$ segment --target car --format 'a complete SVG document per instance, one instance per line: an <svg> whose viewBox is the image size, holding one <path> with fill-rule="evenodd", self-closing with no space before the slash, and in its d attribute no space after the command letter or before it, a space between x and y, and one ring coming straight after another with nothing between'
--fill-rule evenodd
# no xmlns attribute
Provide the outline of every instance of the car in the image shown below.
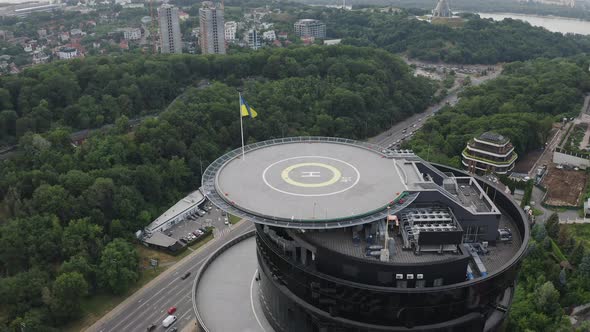
<svg viewBox="0 0 590 332"><path fill-rule="evenodd" d="M208 230L207 229L203 227L204 228L200 228L198 229L204 233Z"/></svg>
<svg viewBox="0 0 590 332"><path fill-rule="evenodd" d="M157 326L154 324L152 324L148 326L147 329L148 332L155 330Z"/></svg>
<svg viewBox="0 0 590 332"><path fill-rule="evenodd" d="M162 324L164 328L168 328L170 326L177 320L177 316L169 315L169 316L165 318L162 322Z"/></svg>
<svg viewBox="0 0 590 332"><path fill-rule="evenodd" d="M224 223L226 225L230 225L230 223L227 219Z"/></svg>
<svg viewBox="0 0 590 332"><path fill-rule="evenodd" d="M186 244L188 242L187 239L183 237L184 238L179 239L179 241Z"/></svg>
<svg viewBox="0 0 590 332"><path fill-rule="evenodd" d="M199 216L204 216L206 214L205 211L199 209L196 211Z"/></svg>
<svg viewBox="0 0 590 332"><path fill-rule="evenodd" d="M411 126L415 128L415 127L418 125L414 124Z"/></svg>
<svg viewBox="0 0 590 332"><path fill-rule="evenodd" d="M177 327L174 327L172 328L167 332L177 332L178 331Z"/></svg>
<svg viewBox="0 0 590 332"><path fill-rule="evenodd" d="M187 279L191 274L191 272L189 271L185 273L181 278L183 280Z"/></svg>
<svg viewBox="0 0 590 332"><path fill-rule="evenodd" d="M171 315L175 313L177 309L175 306L173 306L169 308L167 312L168 312L169 315Z"/></svg>
<svg viewBox="0 0 590 332"><path fill-rule="evenodd" d="M422 121L422 118L419 118L418 121Z"/></svg>

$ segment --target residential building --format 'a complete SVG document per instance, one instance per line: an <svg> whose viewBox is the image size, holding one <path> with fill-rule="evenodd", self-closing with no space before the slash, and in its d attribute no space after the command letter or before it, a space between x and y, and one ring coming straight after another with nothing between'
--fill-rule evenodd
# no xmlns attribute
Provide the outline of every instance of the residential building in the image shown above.
<svg viewBox="0 0 590 332"><path fill-rule="evenodd" d="M228 21L230 22L225 22L224 30L225 38L226 41L234 41L236 38L237 26L238 28L237 22L233 21Z"/></svg>
<svg viewBox="0 0 590 332"><path fill-rule="evenodd" d="M160 41L161 53L167 54L170 53L182 53L182 48L180 28L177 8L168 4L164 4L158 8L158 15L160 34Z"/></svg>
<svg viewBox="0 0 590 332"><path fill-rule="evenodd" d="M287 40L288 38L288 33L286 32L279 32L278 37L279 39L283 40Z"/></svg>
<svg viewBox="0 0 590 332"><path fill-rule="evenodd" d="M75 58L79 56L78 52L76 48L68 47L62 47L58 49L57 54L58 59L70 59Z"/></svg>
<svg viewBox="0 0 590 332"><path fill-rule="evenodd" d="M179 19L181 21L185 21L189 19L190 17L191 16L187 13L183 11L179 11L179 15L178 13Z"/></svg>
<svg viewBox="0 0 590 332"><path fill-rule="evenodd" d="M276 39L276 35L274 30L270 30L263 33L263 40L268 41L274 41Z"/></svg>
<svg viewBox="0 0 590 332"><path fill-rule="evenodd" d="M295 32L299 37L310 36L316 38L320 38L322 39L326 37L326 24L318 20L312 19L301 19L294 24L294 28Z"/></svg>
<svg viewBox="0 0 590 332"><path fill-rule="evenodd" d="M211 1L204 1L201 8L199 9L200 21L200 35L199 42L202 54L226 54L225 37L224 11L222 6L218 7Z"/></svg>
<svg viewBox="0 0 590 332"><path fill-rule="evenodd" d="M324 45L337 45L341 43L341 39L333 39L329 40L324 40Z"/></svg>
<svg viewBox="0 0 590 332"><path fill-rule="evenodd" d="M140 28L124 28L119 30L123 32L123 36L125 40L137 40L141 39L142 34Z"/></svg>
<svg viewBox="0 0 590 332"><path fill-rule="evenodd" d="M252 29L248 31L247 35L248 47L252 49L257 50L261 47L261 44L260 39L258 33L255 29Z"/></svg>
<svg viewBox="0 0 590 332"><path fill-rule="evenodd" d="M462 162L464 166L470 173L476 174L483 174L491 172L499 174L506 174L513 169L517 156L509 139L496 133L490 132L486 132L481 135L469 141L462 154L463 159Z"/></svg>

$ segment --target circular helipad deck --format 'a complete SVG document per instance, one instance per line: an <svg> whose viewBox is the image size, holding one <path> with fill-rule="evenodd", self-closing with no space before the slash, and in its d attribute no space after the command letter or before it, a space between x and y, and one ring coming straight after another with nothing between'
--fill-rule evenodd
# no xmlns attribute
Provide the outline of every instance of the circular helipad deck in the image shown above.
<svg viewBox="0 0 590 332"><path fill-rule="evenodd" d="M246 151L243 159L240 153L235 154L216 168L214 189L217 195L233 208L251 215L287 223L292 222L310 225L317 223L332 223L345 221L385 211L390 203L403 193L405 188L392 159L387 158L381 152L364 146L339 142L320 142L298 141L263 146Z"/></svg>

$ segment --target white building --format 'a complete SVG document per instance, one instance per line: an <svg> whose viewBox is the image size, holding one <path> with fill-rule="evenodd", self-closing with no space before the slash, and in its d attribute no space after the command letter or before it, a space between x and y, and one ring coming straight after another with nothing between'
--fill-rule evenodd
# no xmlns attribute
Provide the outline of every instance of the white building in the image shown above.
<svg viewBox="0 0 590 332"><path fill-rule="evenodd" d="M182 53L182 46L180 28L177 8L168 4L164 4L158 8L158 16L160 32L161 53Z"/></svg>
<svg viewBox="0 0 590 332"><path fill-rule="evenodd" d="M234 41L236 38L236 31L237 33L238 24L234 21L228 21L230 22L225 22L225 31L224 33L226 42L227 41Z"/></svg>
<svg viewBox="0 0 590 332"><path fill-rule="evenodd" d="M276 35L274 30L270 30L263 33L263 40L268 41L272 41L276 40Z"/></svg>
<svg viewBox="0 0 590 332"><path fill-rule="evenodd" d="M57 52L58 59L70 59L78 57L78 53L77 49L68 47L61 47Z"/></svg>
<svg viewBox="0 0 590 332"><path fill-rule="evenodd" d="M124 39L129 40L137 40L141 39L142 34L140 28L124 28L120 30L124 33L123 34Z"/></svg>
<svg viewBox="0 0 590 332"><path fill-rule="evenodd" d="M318 38L322 39L326 37L326 24L318 20L312 19L302 19L297 21L294 25L294 29L297 36L302 37L311 37Z"/></svg>
<svg viewBox="0 0 590 332"><path fill-rule="evenodd" d="M222 7L217 7L212 1L204 1L201 8L199 9L200 21L199 19L200 27L200 35L199 42L202 54L226 54L225 39L224 11Z"/></svg>
<svg viewBox="0 0 590 332"><path fill-rule="evenodd" d="M253 29L252 29L248 31L247 35L248 47L254 50L259 50L257 49L261 48L261 44L259 36L257 31Z"/></svg>

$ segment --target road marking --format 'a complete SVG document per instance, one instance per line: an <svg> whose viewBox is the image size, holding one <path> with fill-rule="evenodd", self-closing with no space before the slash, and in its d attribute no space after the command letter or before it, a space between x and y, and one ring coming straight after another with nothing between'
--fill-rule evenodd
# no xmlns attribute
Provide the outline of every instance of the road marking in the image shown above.
<svg viewBox="0 0 590 332"><path fill-rule="evenodd" d="M175 279L173 278L168 284L164 284L164 286L152 296L145 300L145 302L129 312L123 310L117 315L112 317L110 320L121 317L122 314L124 317L108 331L119 331L118 327L126 322L130 319L135 318L129 323L124 327L127 327L141 317L136 317L137 311L147 304L154 304L153 310L157 310L158 305L156 304L167 298L160 299L154 303L150 303L150 299L151 300L169 287ZM210 253L205 255L207 256L191 266L186 271L192 270L197 266L201 264L210 257ZM248 232L251 229L247 223L243 223L233 230L240 230L243 228L245 229L244 233ZM222 247L225 244L220 241L216 242L211 242L212 246L208 248L213 248L216 246ZM166 279L164 279L157 284L155 284L149 289L151 290L159 286ZM176 283L174 289L176 289L184 285ZM183 265L178 267L179 269L187 266L188 261L183 264ZM236 232L238 236L242 234L241 232ZM202 252L198 254L205 254L205 252ZM212 251L215 252L218 248Z"/></svg>
<svg viewBox="0 0 590 332"><path fill-rule="evenodd" d="M250 294L252 311L253 311L255 318L257 322L261 328L263 332L266 332L265 328L264 328L259 319L254 306L253 291L254 283L256 276L257 272L258 274L258 269L256 269L252 279L251 284Z"/></svg>

